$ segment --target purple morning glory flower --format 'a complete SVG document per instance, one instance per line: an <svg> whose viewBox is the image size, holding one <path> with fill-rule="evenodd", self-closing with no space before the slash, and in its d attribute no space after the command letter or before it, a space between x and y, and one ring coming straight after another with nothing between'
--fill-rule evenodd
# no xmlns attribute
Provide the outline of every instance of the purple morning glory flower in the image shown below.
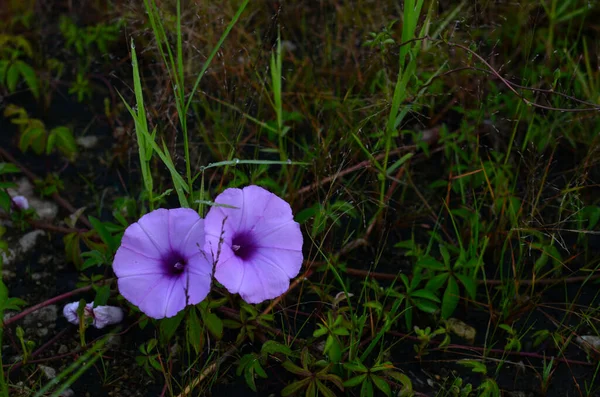
<svg viewBox="0 0 600 397"><path fill-rule="evenodd" d="M29 207L29 203L26 197L19 195L18 195L11 198L13 205L20 210L27 210Z"/></svg>
<svg viewBox="0 0 600 397"><path fill-rule="evenodd" d="M121 294L148 316L156 319L174 316L187 305L200 303L209 293L211 282L212 264L201 249L204 243L204 222L196 211L188 208L168 209L159 209L142 216L139 221L129 226L124 233L121 244L114 258L113 269L118 278L118 287Z"/></svg>
<svg viewBox="0 0 600 397"><path fill-rule="evenodd" d="M241 189L233 188L227 189L215 199L216 203L232 206L237 208L213 206L207 214L205 221L206 242L204 248L207 254L216 259L215 278L232 293L239 293L247 303L259 303L265 300L275 298L288 290L290 279L298 275L303 261L302 247L303 239L299 224L294 221L290 205L285 201L274 194L258 186L251 185ZM219 244L222 232L223 242Z"/></svg>

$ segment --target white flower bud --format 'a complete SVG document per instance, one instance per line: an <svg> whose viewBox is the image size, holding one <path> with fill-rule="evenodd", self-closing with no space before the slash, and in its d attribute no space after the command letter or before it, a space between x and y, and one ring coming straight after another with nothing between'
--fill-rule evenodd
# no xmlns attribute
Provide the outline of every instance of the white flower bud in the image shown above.
<svg viewBox="0 0 600 397"><path fill-rule="evenodd" d="M108 325L116 324L122 321L124 316L123 310L118 307L110 306L99 306L93 309L93 314L94 320L93 325L99 329L103 328Z"/></svg>
<svg viewBox="0 0 600 397"><path fill-rule="evenodd" d="M99 306L93 309L93 303L89 303L85 305L84 313L84 317L88 318L91 317L93 326L99 329L103 328L108 325L116 324L122 321L124 317L124 313L119 307L109 306ZM77 325L79 324L79 318L77 314L77 310L79 306L79 302L73 302L64 306L63 313L68 322Z"/></svg>

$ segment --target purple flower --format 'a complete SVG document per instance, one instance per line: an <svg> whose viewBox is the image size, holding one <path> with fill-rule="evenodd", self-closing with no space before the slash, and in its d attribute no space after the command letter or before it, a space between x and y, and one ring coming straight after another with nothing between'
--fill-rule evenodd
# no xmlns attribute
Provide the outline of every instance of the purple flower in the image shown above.
<svg viewBox="0 0 600 397"><path fill-rule="evenodd" d="M122 321L124 316L122 309L112 306L98 306L94 308L92 303L87 303L84 309L84 317L92 319L92 325L97 328L101 329L108 325L116 324ZM79 324L79 317L77 314L77 310L79 306L79 302L73 302L64 306L63 310L63 314L68 321L73 324Z"/></svg>
<svg viewBox="0 0 600 397"><path fill-rule="evenodd" d="M148 316L156 319L174 316L187 305L200 303L209 293L211 282L212 264L201 249L204 243L204 222L194 210L186 208L170 209L159 209L145 215L126 229L114 259L113 268L118 280L118 286L121 294Z"/></svg>
<svg viewBox="0 0 600 397"><path fill-rule="evenodd" d="M27 210L29 207L29 203L26 197L19 195L18 195L11 198L13 204L17 209L22 210Z"/></svg>
<svg viewBox="0 0 600 397"><path fill-rule="evenodd" d="M299 273L303 259L302 249L303 239L299 224L293 220L292 212L289 204L274 194L258 186L248 186L243 189L230 188L226 190L215 199L216 203L237 207L231 208L213 205L205 219L206 242L204 248L207 254L216 259L215 278L232 293L239 293L247 303L259 303L265 300L274 298L284 293L289 287L289 281Z"/></svg>

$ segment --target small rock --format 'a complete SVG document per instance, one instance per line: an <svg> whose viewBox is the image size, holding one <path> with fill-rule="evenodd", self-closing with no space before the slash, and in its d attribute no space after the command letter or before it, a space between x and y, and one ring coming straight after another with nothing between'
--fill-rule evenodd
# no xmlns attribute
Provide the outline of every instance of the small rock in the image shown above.
<svg viewBox="0 0 600 397"><path fill-rule="evenodd" d="M281 46L284 50L292 52L297 48L296 44L291 41L287 40L282 40L281 42Z"/></svg>
<svg viewBox="0 0 600 397"><path fill-rule="evenodd" d="M55 322L57 318L58 308L56 305L49 305L34 312L25 317L24 321L24 325L31 326L37 323L47 324Z"/></svg>
<svg viewBox="0 0 600 397"><path fill-rule="evenodd" d="M42 365L40 365L38 366L45 376L50 380L55 378L56 376L56 370L53 368L48 366Z"/></svg>
<svg viewBox="0 0 600 397"><path fill-rule="evenodd" d="M69 350L67 346L65 345L61 345L58 350L58 354L66 354Z"/></svg>
<svg viewBox="0 0 600 397"><path fill-rule="evenodd" d="M122 341L122 339L120 335L116 334L114 335L112 335L108 338L106 343L107 347L111 348L115 348L121 345Z"/></svg>
<svg viewBox="0 0 600 397"><path fill-rule="evenodd" d="M589 354L589 353L600 350L600 337L592 335L585 335L576 337L575 341L582 347L584 351Z"/></svg>
<svg viewBox="0 0 600 397"><path fill-rule="evenodd" d="M96 146L96 145L98 141L98 137L96 136L81 136L83 137L79 137L76 139L76 143L80 146L86 149L91 149Z"/></svg>
<svg viewBox="0 0 600 397"><path fill-rule="evenodd" d="M6 267L6 265L10 265L16 258L16 251L13 249L8 248L6 251L1 251L0 254L2 257L2 262Z"/></svg>
<svg viewBox="0 0 600 397"><path fill-rule="evenodd" d="M26 253L36 246L36 244L39 237L44 235L46 233L41 230L34 230L22 236L19 240L19 245L22 253Z"/></svg>
<svg viewBox="0 0 600 397"><path fill-rule="evenodd" d="M20 195L24 196L28 198L33 195L33 193L34 189L32 183L26 177L22 177L17 183L16 195Z"/></svg>
<svg viewBox="0 0 600 397"><path fill-rule="evenodd" d="M447 327L451 332L460 337L466 340L472 344L474 341L476 334L476 330L472 327L465 323L455 318L451 318L447 320Z"/></svg>
<svg viewBox="0 0 600 397"><path fill-rule="evenodd" d="M30 201L30 207L34 209L40 218L46 220L52 220L57 217L58 211L58 206L54 202L46 201L36 198L30 198L29 203Z"/></svg>
<svg viewBox="0 0 600 397"><path fill-rule="evenodd" d="M61 393L59 396L60 397L73 397L75 396L75 392L72 389L68 388L62 392Z"/></svg>
<svg viewBox="0 0 600 397"><path fill-rule="evenodd" d="M31 279L34 281L39 281L43 277L42 273L34 273L32 274L31 275Z"/></svg>
<svg viewBox="0 0 600 397"><path fill-rule="evenodd" d="M36 335L41 338L46 337L49 333L49 332L48 328L44 328L39 328L35 330Z"/></svg>

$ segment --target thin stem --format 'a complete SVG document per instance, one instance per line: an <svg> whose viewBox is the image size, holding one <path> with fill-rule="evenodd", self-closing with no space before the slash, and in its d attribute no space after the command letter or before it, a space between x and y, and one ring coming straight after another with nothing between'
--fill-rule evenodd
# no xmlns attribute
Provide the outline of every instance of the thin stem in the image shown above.
<svg viewBox="0 0 600 397"><path fill-rule="evenodd" d="M61 301L68 298L81 293L86 292L92 289L97 284L94 284L76 289L47 300L31 307L21 312L16 315L5 321L3 325L4 327L8 326L13 323L42 308ZM116 279L112 278L110 279L104 280L101 284L111 283Z"/></svg>

